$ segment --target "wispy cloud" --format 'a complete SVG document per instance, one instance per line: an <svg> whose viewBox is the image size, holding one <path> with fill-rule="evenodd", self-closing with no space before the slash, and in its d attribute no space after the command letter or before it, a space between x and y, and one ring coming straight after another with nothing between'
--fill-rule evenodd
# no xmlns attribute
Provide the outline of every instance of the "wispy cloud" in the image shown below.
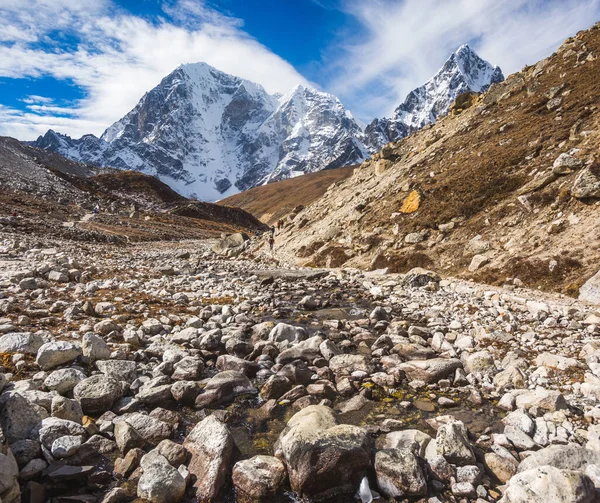
<svg viewBox="0 0 600 503"><path fill-rule="evenodd" d="M409 91L425 82L439 69L447 57L461 44L470 43L482 57L502 67L507 75L550 54L566 38L578 30L589 27L600 15L600 0L512 0L508 1L488 0L346 0L342 8L357 20L363 28L353 35L349 35L328 51L327 88L341 97L344 102L354 105L358 115L365 119L390 113L402 100Z"/></svg>
<svg viewBox="0 0 600 503"><path fill-rule="evenodd" d="M85 91L86 95L71 111L71 122L54 114L63 112L47 107L29 108L40 117L12 109L8 114L5 109L0 132L30 139L44 132L48 124L67 124L61 131L74 136L92 132L98 134L133 108L141 96L156 85L179 64L204 61L226 72L261 83L271 92L285 92L297 83L308 83L293 67L243 31L240 21L223 15L198 2L182 0L165 4L165 17L149 20L122 12L108 0L4 0L0 5L0 25L9 25L29 34L26 39L15 36L0 42L0 76L12 78L36 78L46 76L71 81ZM34 22L22 12L37 12ZM177 20L175 12L186 21ZM6 30L5 36L9 37L11 32Z"/></svg>

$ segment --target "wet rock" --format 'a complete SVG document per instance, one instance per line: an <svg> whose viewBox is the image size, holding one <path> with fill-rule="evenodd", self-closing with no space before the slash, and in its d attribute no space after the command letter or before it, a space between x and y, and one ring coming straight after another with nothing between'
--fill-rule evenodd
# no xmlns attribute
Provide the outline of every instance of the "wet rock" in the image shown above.
<svg viewBox="0 0 600 503"><path fill-rule="evenodd" d="M240 461L236 463L233 469L233 483L237 491L241 493L246 497L255 500L266 498L273 497L286 480L286 472L284 464L277 458L269 456L260 455L249 459Z"/></svg>
<svg viewBox="0 0 600 503"><path fill-rule="evenodd" d="M385 449L377 452L375 456L375 469L378 487L383 495L392 498L423 495L427 492L427 484L421 468L413 451L409 449Z"/></svg>
<svg viewBox="0 0 600 503"><path fill-rule="evenodd" d="M318 499L330 497L338 494L355 493L370 463L371 455L370 441L364 429L354 426L337 424L334 413L330 408L320 405L311 405L296 413L290 420L275 445L276 456L283 460L287 468L289 478L292 489L302 495Z"/></svg>
<svg viewBox="0 0 600 503"><path fill-rule="evenodd" d="M183 445L191 453L191 460L188 468L191 475L195 477L194 487L196 488L196 497L201 501L210 500L216 497L224 483L232 463L234 450L234 443L233 438L226 426L213 416L209 416L197 424L186 438Z"/></svg>

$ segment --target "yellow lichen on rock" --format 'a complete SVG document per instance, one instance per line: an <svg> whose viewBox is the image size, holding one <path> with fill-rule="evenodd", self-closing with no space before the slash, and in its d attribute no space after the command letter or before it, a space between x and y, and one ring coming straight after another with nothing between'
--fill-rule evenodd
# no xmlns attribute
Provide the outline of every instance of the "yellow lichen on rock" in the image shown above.
<svg viewBox="0 0 600 503"><path fill-rule="evenodd" d="M408 214L416 212L419 208L421 201L421 196L419 192L414 189L404 200L402 205L400 209L400 213Z"/></svg>

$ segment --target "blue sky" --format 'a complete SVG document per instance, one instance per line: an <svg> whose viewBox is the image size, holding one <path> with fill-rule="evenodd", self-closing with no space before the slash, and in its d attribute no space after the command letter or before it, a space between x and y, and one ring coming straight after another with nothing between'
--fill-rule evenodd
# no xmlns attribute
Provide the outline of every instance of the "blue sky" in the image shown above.
<svg viewBox="0 0 600 503"><path fill-rule="evenodd" d="M262 84L270 92L286 92L300 82L334 94L363 122L390 114L410 90L428 80L458 46L468 42L484 59L501 66L506 75L551 54L564 39L600 19L600 0L116 0L0 0L0 134L29 140L51 128L75 137L88 133L98 134L133 108L141 96L181 63L204 61L224 71Z"/></svg>

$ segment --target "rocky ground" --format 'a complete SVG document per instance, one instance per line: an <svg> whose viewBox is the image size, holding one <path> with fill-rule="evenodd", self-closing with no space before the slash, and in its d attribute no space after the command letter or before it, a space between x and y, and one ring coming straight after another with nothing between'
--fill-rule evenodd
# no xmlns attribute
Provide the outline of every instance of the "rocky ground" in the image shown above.
<svg viewBox="0 0 600 503"><path fill-rule="evenodd" d="M374 501L414 501L591 502L600 499L600 310L571 299L518 289L494 289L417 270L403 275L345 269L323 270L274 269L275 260L256 252L255 260L217 256L204 241L140 244L123 247L32 239L4 233L0 253L0 493L2 503L51 501L131 501L137 498L159 503L183 501Z"/></svg>

